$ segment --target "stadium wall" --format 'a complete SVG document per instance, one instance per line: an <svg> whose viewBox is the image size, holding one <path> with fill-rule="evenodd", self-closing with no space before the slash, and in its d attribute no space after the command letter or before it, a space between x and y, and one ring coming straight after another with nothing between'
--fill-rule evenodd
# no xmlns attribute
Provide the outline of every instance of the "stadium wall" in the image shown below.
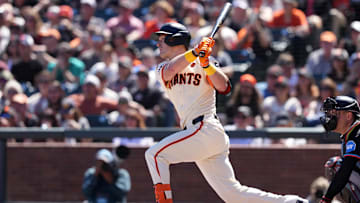
<svg viewBox="0 0 360 203"><path fill-rule="evenodd" d="M111 144L95 143L83 144L72 147L62 143L57 144L35 143L29 144L14 143L8 144L7 153L7 201L80 201L84 200L81 190L82 179L84 171L94 163L94 155L99 148L111 148ZM309 187L313 180L324 173L323 165L330 156L338 155L340 145L328 144L322 144L296 148L286 148L282 146L275 146L263 148L257 147L231 147L230 158L237 177L242 184L281 194L293 193L304 197L308 195ZM222 202L207 184L194 164L187 163L171 166L172 173L171 178L175 202ZM123 165L130 173L132 181L132 189L128 197L129 202L154 202L152 183L146 167L144 156L145 148L131 148L131 154L129 158Z"/></svg>

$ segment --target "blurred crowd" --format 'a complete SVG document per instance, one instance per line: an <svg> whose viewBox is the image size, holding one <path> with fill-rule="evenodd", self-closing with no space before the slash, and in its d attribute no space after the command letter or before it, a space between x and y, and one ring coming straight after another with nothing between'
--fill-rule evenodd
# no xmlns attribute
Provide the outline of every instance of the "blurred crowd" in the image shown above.
<svg viewBox="0 0 360 203"><path fill-rule="evenodd" d="M36 126L44 128L59 127L70 129L83 129L108 126L130 128L163 127L178 126L177 114L172 105L163 93L155 77L156 64L161 62L156 45L156 41L152 40L152 33L158 30L164 23L177 21L186 25L192 36L191 45L195 44L204 36L208 36L221 9L228 0L33 0L0 0L0 127L31 127ZM245 129L249 130L266 127L310 127L319 125L320 106L325 97L341 94L347 95L360 99L360 0L233 0L232 12L215 38L216 44L212 54L218 61L224 72L231 78L233 89L231 96L217 95L217 103L218 115L227 130Z"/></svg>

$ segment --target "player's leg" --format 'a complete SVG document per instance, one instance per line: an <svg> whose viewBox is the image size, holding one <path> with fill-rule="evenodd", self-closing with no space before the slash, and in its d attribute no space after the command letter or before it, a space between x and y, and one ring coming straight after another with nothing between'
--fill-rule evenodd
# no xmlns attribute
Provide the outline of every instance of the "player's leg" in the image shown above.
<svg viewBox="0 0 360 203"><path fill-rule="evenodd" d="M242 185L236 180L233 169L229 160L227 152L222 153L204 160L196 161L197 165L208 182L220 197L227 203L238 202L266 203L296 203L300 198L296 196L284 196L271 193L260 190L255 188L249 187Z"/></svg>
<svg viewBox="0 0 360 203"><path fill-rule="evenodd" d="M151 147L146 151L145 156L148 168L152 178L153 183L155 186L155 193L160 194L165 194L166 199L172 198L171 190L170 185L170 176L169 165L171 164L183 162L191 162L197 160L202 159L208 156L207 153L208 153L204 146L202 146L202 140L205 135L202 133L200 131L204 123L201 122L190 129L178 132L171 135L167 137L162 140L157 144Z"/></svg>

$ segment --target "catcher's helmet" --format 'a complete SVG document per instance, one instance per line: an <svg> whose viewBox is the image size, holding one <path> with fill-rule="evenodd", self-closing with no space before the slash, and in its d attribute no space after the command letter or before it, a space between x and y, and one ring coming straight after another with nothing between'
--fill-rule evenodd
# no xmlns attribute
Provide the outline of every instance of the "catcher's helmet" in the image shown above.
<svg viewBox="0 0 360 203"><path fill-rule="evenodd" d="M158 36L162 34L166 35L165 40L164 40L167 45L172 46L183 45L187 48L186 49L188 48L190 43L191 37L190 33L185 26L179 23L166 23L161 27L159 31L158 31L154 33Z"/></svg>
<svg viewBox="0 0 360 203"><path fill-rule="evenodd" d="M358 103L357 100L347 96L337 96L335 97L330 97L326 98L321 109L324 112L326 112L330 110L341 110L353 112L356 117L360 118L360 108Z"/></svg>

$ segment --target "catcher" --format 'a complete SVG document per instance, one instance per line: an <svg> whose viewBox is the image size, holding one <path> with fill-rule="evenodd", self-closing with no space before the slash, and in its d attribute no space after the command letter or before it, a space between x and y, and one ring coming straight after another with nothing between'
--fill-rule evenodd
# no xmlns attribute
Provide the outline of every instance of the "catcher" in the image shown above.
<svg viewBox="0 0 360 203"><path fill-rule="evenodd" d="M355 203L359 202L359 187L360 179L359 174L360 144L359 130L360 128L360 110L358 102L353 98L346 96L338 96L336 97L330 97L326 98L321 109L324 113L324 116L320 118L322 124L327 132L332 132L341 133L340 137L342 141L341 158L333 158L326 162L325 166L327 169L327 176L331 179L331 183L326 193L322 198L321 203L330 203L334 197L338 194L347 202L351 203Z"/></svg>

